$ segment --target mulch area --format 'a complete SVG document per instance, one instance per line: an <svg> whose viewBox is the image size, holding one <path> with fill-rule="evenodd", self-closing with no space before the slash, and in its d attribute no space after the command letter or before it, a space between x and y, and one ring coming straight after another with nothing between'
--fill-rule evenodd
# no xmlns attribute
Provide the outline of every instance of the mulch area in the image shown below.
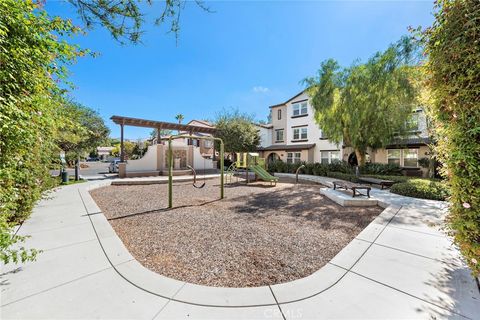
<svg viewBox="0 0 480 320"><path fill-rule="evenodd" d="M293 184L288 181L280 181L276 187L270 187L268 183L259 182L247 186L243 183L226 184L225 189L225 199L219 200L219 181L207 180L204 189L196 189L189 183L174 183L174 209L167 210L167 185L109 186L93 190L91 194L121 239L134 257L147 268L166 276L187 282L212 286L235 287L247 287L269 285L290 281L310 275L326 264L383 210L379 207L342 207L319 194L319 184Z"/></svg>

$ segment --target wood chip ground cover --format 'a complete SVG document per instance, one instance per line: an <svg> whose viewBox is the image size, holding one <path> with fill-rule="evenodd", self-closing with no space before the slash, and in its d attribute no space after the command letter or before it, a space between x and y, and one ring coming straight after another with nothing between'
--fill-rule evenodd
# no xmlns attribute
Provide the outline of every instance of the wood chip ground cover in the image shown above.
<svg viewBox="0 0 480 320"><path fill-rule="evenodd" d="M242 183L229 184L225 186L225 199L219 200L219 181L207 180L204 189L196 189L189 183L174 183L174 208L167 211L167 185L108 186L90 191L92 196L132 255L147 268L166 276L187 282L212 286L235 287L248 287L277 284L308 276L326 264L383 210L378 207L342 207L319 194L320 185L308 184L294 185L288 181L278 183L276 187L270 187L268 183L257 182L248 186Z"/></svg>

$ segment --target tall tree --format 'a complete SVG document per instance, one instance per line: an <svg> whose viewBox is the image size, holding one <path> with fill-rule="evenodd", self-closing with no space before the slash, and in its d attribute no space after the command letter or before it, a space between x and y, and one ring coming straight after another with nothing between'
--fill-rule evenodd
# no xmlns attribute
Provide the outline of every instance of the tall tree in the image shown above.
<svg viewBox="0 0 480 320"><path fill-rule="evenodd" d="M322 131L331 141L351 146L355 151L359 164L364 165L367 147L376 148L382 147L391 142L393 138L406 130L405 124L411 115L412 108L416 106L416 90L413 79L415 72L418 50L409 38L403 38L398 42L390 46L386 51L377 53L369 59L366 63L354 65L348 68L341 68L335 60L330 59L323 62L317 76L305 79L312 105L315 111L315 119Z"/></svg>
<svg viewBox="0 0 480 320"><path fill-rule="evenodd" d="M146 13L141 11L143 6L138 0L109 1L97 0L68 0L76 9L79 16L87 29L99 24L110 32L113 38L121 43L139 43L144 32L143 27L145 23ZM162 6L153 24L158 25L168 24L169 32L174 33L177 39L180 31L180 16L187 4L188 0L167 0L159 1L147 0L146 3L149 7L158 6ZM211 12L209 8L200 0L195 0L196 5L207 12Z"/></svg>
<svg viewBox="0 0 480 320"><path fill-rule="evenodd" d="M62 106L58 111L59 116L63 119L60 126L57 131L56 138L58 146L66 153L67 159L71 160L76 158L95 149L99 146L107 142L110 131L99 114L95 111L78 103L71 101L65 101Z"/></svg>
<svg viewBox="0 0 480 320"><path fill-rule="evenodd" d="M61 104L60 97L63 91L59 86L67 76L66 65L75 61L76 57L84 55L85 52L67 42L68 37L80 31L69 21L58 18L50 18L41 6L35 1L1 0L0 5L0 59L1 63L0 72L0 186L0 257L4 262L31 259L35 255L17 245L18 250L12 248L13 244L23 238L12 234L12 223L19 223L28 217L35 202L40 198L43 191L52 185L49 169L51 161L58 149L55 143L54 134L61 120L57 116L57 109ZM57 39L60 33L62 40Z"/></svg>
<svg viewBox="0 0 480 320"><path fill-rule="evenodd" d="M180 124L182 123L184 119L184 115L180 113L181 114L177 114L175 117L175 118L178 122Z"/></svg>
<svg viewBox="0 0 480 320"><path fill-rule="evenodd" d="M434 23L421 34L428 58L425 68L428 77L426 83L432 93L432 101L429 110L437 137L436 151L443 166L443 174L447 179L451 192L448 221L455 240L476 276L480 274L480 98L480 2L476 0L440 0L436 2Z"/></svg>
<svg viewBox="0 0 480 320"><path fill-rule="evenodd" d="M253 125L254 117L244 113L240 113L238 110L230 111L231 112L224 110L215 116L216 118L214 122L217 130L216 137L221 138L224 143L225 152L234 152L255 151L260 142L260 139L257 128Z"/></svg>

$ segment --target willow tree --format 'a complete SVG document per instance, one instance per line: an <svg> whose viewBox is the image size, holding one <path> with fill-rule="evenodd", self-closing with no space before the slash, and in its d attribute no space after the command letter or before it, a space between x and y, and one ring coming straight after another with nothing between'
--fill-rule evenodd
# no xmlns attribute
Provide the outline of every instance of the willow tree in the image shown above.
<svg viewBox="0 0 480 320"><path fill-rule="evenodd" d="M305 79L307 87L315 113L315 119L325 136L335 143L342 143L353 148L360 166L365 163L365 157L368 148L377 148L384 147L397 136L407 131L405 125L411 116L413 107L417 106L416 97L416 87L413 80L416 73L417 51L415 44L406 36L383 52L378 52L365 63L357 63L347 68L341 68L335 60L330 59L323 62L317 76Z"/></svg>

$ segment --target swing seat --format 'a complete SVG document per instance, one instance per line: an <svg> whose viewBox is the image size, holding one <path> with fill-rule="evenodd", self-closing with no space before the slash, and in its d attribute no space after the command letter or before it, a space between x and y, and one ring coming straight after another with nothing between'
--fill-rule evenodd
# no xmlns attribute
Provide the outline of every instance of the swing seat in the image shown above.
<svg viewBox="0 0 480 320"><path fill-rule="evenodd" d="M192 186L198 189L199 189L203 188L205 185L206 184L205 181L201 185L197 186L196 183L196 172L194 168L189 165L186 166L192 171L192 172L194 176L193 182Z"/></svg>
<svg viewBox="0 0 480 320"><path fill-rule="evenodd" d="M205 182L201 185L199 186L195 185L195 181L193 184L193 188L194 187L198 189L199 189L203 188L206 184Z"/></svg>

